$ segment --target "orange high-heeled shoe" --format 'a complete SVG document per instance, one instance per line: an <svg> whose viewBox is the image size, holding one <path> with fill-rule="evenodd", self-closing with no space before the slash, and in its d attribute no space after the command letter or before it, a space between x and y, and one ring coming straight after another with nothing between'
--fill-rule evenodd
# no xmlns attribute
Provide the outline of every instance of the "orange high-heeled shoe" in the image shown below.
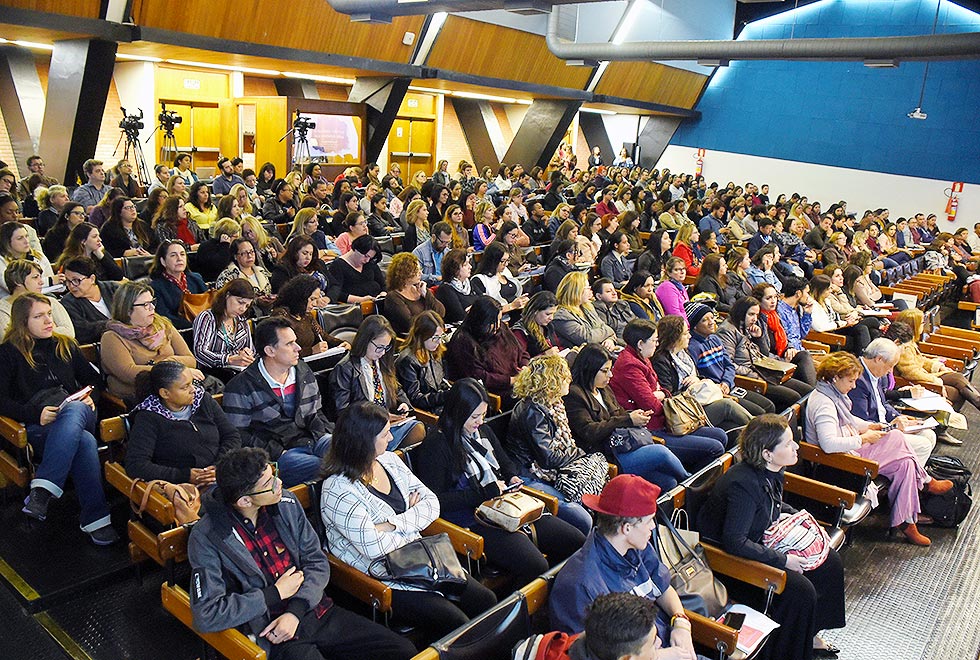
<svg viewBox="0 0 980 660"><path fill-rule="evenodd" d="M931 546L931 540L919 532L915 523L906 523L896 527L892 527L889 531L889 537L897 533L903 534L907 541L915 545L926 547Z"/></svg>
<svg viewBox="0 0 980 660"><path fill-rule="evenodd" d="M953 486L953 482L949 480L932 479L926 486L926 491L932 495L941 495L951 490Z"/></svg>

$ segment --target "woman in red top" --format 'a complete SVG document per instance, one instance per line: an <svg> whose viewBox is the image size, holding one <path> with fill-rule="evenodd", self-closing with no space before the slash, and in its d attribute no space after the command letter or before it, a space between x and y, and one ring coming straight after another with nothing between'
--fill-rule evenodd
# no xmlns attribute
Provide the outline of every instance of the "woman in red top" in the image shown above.
<svg viewBox="0 0 980 660"><path fill-rule="evenodd" d="M626 346L613 365L612 376L609 386L621 406L628 411L637 409L649 411L651 415L647 428L657 437L661 438L669 449L678 457L689 472L696 472L723 454L728 440L726 432L719 428L707 426L698 428L691 434L684 436L674 435L668 432L662 401L670 396L661 388L650 360L657 346L657 326L646 319L634 319L627 324L623 336Z"/></svg>
<svg viewBox="0 0 980 660"><path fill-rule="evenodd" d="M605 188L603 191L601 199L595 208L595 213L601 217L609 214L613 214L618 216L619 212L618 208L613 200L616 190L615 188L610 186Z"/></svg>
<svg viewBox="0 0 980 660"><path fill-rule="evenodd" d="M674 246L673 255L682 259L685 263L688 275L695 277L699 275L703 257L700 247L697 243L699 237L699 233L693 224L685 223L678 230L674 242Z"/></svg>

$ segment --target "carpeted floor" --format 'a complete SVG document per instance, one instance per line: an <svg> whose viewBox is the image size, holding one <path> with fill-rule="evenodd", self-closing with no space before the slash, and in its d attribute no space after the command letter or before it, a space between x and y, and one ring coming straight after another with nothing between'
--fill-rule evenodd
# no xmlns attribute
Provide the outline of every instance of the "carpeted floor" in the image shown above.
<svg viewBox="0 0 980 660"><path fill-rule="evenodd" d="M823 636L842 649L841 660L973 660L980 657L980 627L977 623L977 608L980 603L980 555L977 551L977 540L980 535L980 507L975 507L958 529L921 528L934 543L928 548L920 548L903 541L886 538L888 523L886 515L876 514L855 529L853 543L843 551L845 571L848 626L841 630L829 631ZM976 480L980 470L980 413L968 405L963 411L971 429L955 433L966 442L958 448L940 444L934 453L957 456L974 471Z"/></svg>

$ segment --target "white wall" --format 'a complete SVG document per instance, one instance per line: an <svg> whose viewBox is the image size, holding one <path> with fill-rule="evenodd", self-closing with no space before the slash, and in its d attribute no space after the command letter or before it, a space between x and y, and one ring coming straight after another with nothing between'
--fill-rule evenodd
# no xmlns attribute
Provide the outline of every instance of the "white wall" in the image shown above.
<svg viewBox="0 0 980 660"><path fill-rule="evenodd" d="M952 182L857 170L716 151L707 151L704 158L703 173L708 182L716 181L723 187L730 181L742 186L749 180L757 185L770 184L770 199L774 200L778 194L797 192L813 201L820 201L824 209L841 199L848 202L848 211L861 215L865 209L888 208L892 219L902 216L907 217L918 212L938 214L941 228L973 227L974 222L980 222L980 184L965 184L963 193L959 194L959 205L955 223L948 222L945 213L947 199L944 191L950 188ZM694 173L695 165L695 148L670 145L657 163L657 169L667 167L673 172Z"/></svg>
<svg viewBox="0 0 980 660"><path fill-rule="evenodd" d="M644 116L626 114L600 115L614 150L613 159L617 156L620 148L624 142L636 142L639 134L648 120L648 117ZM638 119L640 120L638 129Z"/></svg>
<svg viewBox="0 0 980 660"><path fill-rule="evenodd" d="M115 63L113 75L121 106L126 108L129 114L138 114L138 109L142 109L144 114L144 129L140 132L139 141L144 155L144 159L151 182L154 178L153 169L158 155L155 151L154 142L146 142L157 126L157 116L160 110L155 101L155 69L153 63L140 61L120 61ZM122 152L120 147L120 158Z"/></svg>

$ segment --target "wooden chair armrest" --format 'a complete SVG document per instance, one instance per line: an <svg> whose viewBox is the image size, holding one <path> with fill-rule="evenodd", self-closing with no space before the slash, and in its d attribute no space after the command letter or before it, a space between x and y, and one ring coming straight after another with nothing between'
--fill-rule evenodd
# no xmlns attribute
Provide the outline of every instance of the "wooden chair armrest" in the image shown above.
<svg viewBox="0 0 980 660"><path fill-rule="evenodd" d="M177 526L173 529L167 530L157 535L157 541L160 555L165 561L172 560L177 563L186 562L188 558L187 551L187 545L192 524Z"/></svg>
<svg viewBox="0 0 980 660"><path fill-rule="evenodd" d="M552 515L557 515L559 506L559 502L558 498L539 490L537 490L527 486L521 486L520 491L542 501L545 505L545 509Z"/></svg>
<svg viewBox="0 0 980 660"><path fill-rule="evenodd" d="M915 289L910 287L894 286L896 287L881 286L879 288L884 295L893 295L897 293L905 294L914 296L920 300L925 297L925 293L921 290Z"/></svg>
<svg viewBox="0 0 980 660"><path fill-rule="evenodd" d="M427 427L434 428L438 426L438 416L430 412L416 408L415 407L414 412L415 417Z"/></svg>
<svg viewBox="0 0 980 660"><path fill-rule="evenodd" d="M376 310L375 301L371 300L360 302L360 308L363 316L368 316L374 314Z"/></svg>
<svg viewBox="0 0 980 660"><path fill-rule="evenodd" d="M803 476L786 472L785 477L785 487L786 491L803 497L835 507L849 508L854 505L857 493Z"/></svg>
<svg viewBox="0 0 980 660"><path fill-rule="evenodd" d="M805 339L822 343L832 347L843 347L846 343L846 337L836 334L826 332L822 332L814 330L810 330Z"/></svg>
<svg viewBox="0 0 980 660"><path fill-rule="evenodd" d="M383 613L390 612L392 608L392 597L391 588L387 585L354 568L332 555L328 555L331 571L330 581L345 592Z"/></svg>
<svg viewBox="0 0 980 660"><path fill-rule="evenodd" d="M138 507L147 488L147 482L138 482L127 475L122 465L115 462L106 462L105 467L105 474L107 482ZM168 500L166 496L158 490L152 490L147 501L147 506L144 512L164 526L172 526L174 522L174 511L172 502Z"/></svg>
<svg viewBox="0 0 980 660"><path fill-rule="evenodd" d="M959 310L974 312L978 309L980 309L980 303L973 302L964 300L960 300L957 306Z"/></svg>
<svg viewBox="0 0 980 660"><path fill-rule="evenodd" d="M125 441L128 434L126 420L120 416L103 419L99 422L100 435L101 440L106 443L119 442Z"/></svg>
<svg viewBox="0 0 980 660"><path fill-rule="evenodd" d="M734 384L747 390L763 395L765 395L767 389L767 385L766 381L746 376L735 375L734 380Z"/></svg>
<svg viewBox="0 0 980 660"><path fill-rule="evenodd" d="M784 590L786 583L786 571L768 565L729 554L714 546L702 542L706 558L712 570L766 590L772 588L778 594Z"/></svg>
<svg viewBox="0 0 980 660"><path fill-rule="evenodd" d="M526 598L529 615L533 615L546 605L548 601L549 591L549 584L544 578L537 578L518 590Z"/></svg>
<svg viewBox="0 0 980 660"><path fill-rule="evenodd" d="M966 361L970 361L974 356L970 350L942 344L933 343L931 342L918 342L918 346L921 352L930 355L936 355Z"/></svg>
<svg viewBox="0 0 980 660"><path fill-rule="evenodd" d="M806 340L801 341L803 348L812 353L830 353L830 346L819 342Z"/></svg>
<svg viewBox="0 0 980 660"><path fill-rule="evenodd" d="M780 383L784 383L793 378L795 374L796 369L796 365L793 365L790 369L783 374L781 378Z"/></svg>
<svg viewBox="0 0 980 660"><path fill-rule="evenodd" d="M27 447L27 437L25 425L10 418L6 417L0 416L0 435L14 446L21 449Z"/></svg>
<svg viewBox="0 0 980 660"><path fill-rule="evenodd" d="M229 660L267 660L266 652L253 642L245 635L236 629L232 628L218 633L202 633L194 629L190 605L189 594L180 587L170 585L165 582L161 585L161 599L164 608L187 627L192 630L208 644Z"/></svg>
<svg viewBox="0 0 980 660"><path fill-rule="evenodd" d="M800 456L805 460L850 473L861 476L866 476L872 479L878 476L878 463L864 458L847 453L826 453L816 445L801 441L799 448Z"/></svg>
<svg viewBox="0 0 980 660"><path fill-rule="evenodd" d="M128 536L130 540L130 553L131 557L136 557L149 558L161 566L165 566L166 562L161 555L157 537L141 522L134 520L130 520L128 524ZM138 551L134 553L134 548Z"/></svg>
<svg viewBox="0 0 980 660"><path fill-rule="evenodd" d="M443 533L447 533L457 553L475 561L482 559L484 555L484 541L482 536L440 518L438 518L421 533L427 536Z"/></svg>
<svg viewBox="0 0 980 660"><path fill-rule="evenodd" d="M970 351L972 357L975 357L980 350L980 342L953 336L946 335L939 333L934 333L929 336L929 343L939 345L948 346L954 348Z"/></svg>
<svg viewBox="0 0 980 660"><path fill-rule="evenodd" d="M980 346L980 332L949 326L940 325L936 330L937 334L947 337L955 337L970 340ZM980 308L980 304L976 303L970 303L976 306Z"/></svg>
<svg viewBox="0 0 980 660"><path fill-rule="evenodd" d="M502 399L499 395L492 393L488 392L487 395L488 396L490 412L495 414L502 411Z"/></svg>
<svg viewBox="0 0 980 660"><path fill-rule="evenodd" d="M921 386L927 390L939 394L945 394L944 385L933 383L922 383ZM899 389L912 386L916 384L909 381L899 376L895 376L895 388Z"/></svg>
<svg viewBox="0 0 980 660"><path fill-rule="evenodd" d="M690 620L693 640L699 644L714 651L721 651L728 656L735 652L739 631L731 628L708 617L703 616L689 610L684 610Z"/></svg>
<svg viewBox="0 0 980 660"><path fill-rule="evenodd" d="M439 651L434 648L430 646L431 647L427 647L412 657L411 660L440 660Z"/></svg>

